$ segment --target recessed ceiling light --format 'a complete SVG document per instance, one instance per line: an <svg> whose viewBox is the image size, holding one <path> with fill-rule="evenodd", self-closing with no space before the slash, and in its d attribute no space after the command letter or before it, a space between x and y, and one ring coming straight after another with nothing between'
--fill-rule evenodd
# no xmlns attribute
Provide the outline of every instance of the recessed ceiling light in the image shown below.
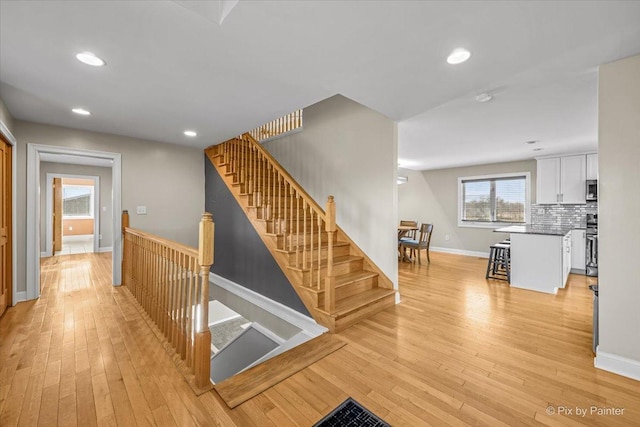
<svg viewBox="0 0 640 427"><path fill-rule="evenodd" d="M541 151L544 149L542 148L534 148L533 151Z"/></svg>
<svg viewBox="0 0 640 427"><path fill-rule="evenodd" d="M526 144L534 144L538 142L537 140L528 140L530 141L525 141Z"/></svg>
<svg viewBox="0 0 640 427"><path fill-rule="evenodd" d="M462 63L466 61L470 58L471 54L469 51L463 48L456 48L451 52L447 58L447 63L454 65Z"/></svg>
<svg viewBox="0 0 640 427"><path fill-rule="evenodd" d="M185 136L193 137L197 136L197 133L194 131L190 130L186 130L183 132Z"/></svg>
<svg viewBox="0 0 640 427"><path fill-rule="evenodd" d="M87 110L83 108L73 108L72 111L73 112L80 115L84 115L87 116L91 114L90 111Z"/></svg>
<svg viewBox="0 0 640 427"><path fill-rule="evenodd" d="M475 98L477 102L482 103L488 102L492 100L493 98L494 97L490 94L488 93L484 93L477 95Z"/></svg>
<svg viewBox="0 0 640 427"><path fill-rule="evenodd" d="M76 55L76 57L79 61L84 63L85 64L98 67L98 66L102 66L106 65L106 62L102 59L98 57L94 54L90 52L81 52Z"/></svg>

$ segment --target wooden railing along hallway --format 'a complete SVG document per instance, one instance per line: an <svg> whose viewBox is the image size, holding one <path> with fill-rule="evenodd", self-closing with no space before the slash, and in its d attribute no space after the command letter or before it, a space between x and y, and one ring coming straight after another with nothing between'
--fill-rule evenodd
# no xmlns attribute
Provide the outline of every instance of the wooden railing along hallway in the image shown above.
<svg viewBox="0 0 640 427"><path fill-rule="evenodd" d="M124 210L122 219L124 240L123 269L123 283L150 317L194 377L195 389L206 389L211 385L210 374L211 338L208 326L209 290L209 271L213 261L213 247L214 225L211 214L207 213L203 214L199 227L199 249L192 248L129 227L129 213Z"/></svg>
<svg viewBox="0 0 640 427"><path fill-rule="evenodd" d="M336 224L335 199L329 195L325 212L251 134L247 133L222 144L210 147L205 152L251 221L253 225L313 317L332 331L336 331L395 303L395 293L392 282L379 269Z"/></svg>
<svg viewBox="0 0 640 427"><path fill-rule="evenodd" d="M257 141L261 142L279 135L281 135L302 127L302 120L303 110L298 110L274 120L266 124L249 131L249 134Z"/></svg>

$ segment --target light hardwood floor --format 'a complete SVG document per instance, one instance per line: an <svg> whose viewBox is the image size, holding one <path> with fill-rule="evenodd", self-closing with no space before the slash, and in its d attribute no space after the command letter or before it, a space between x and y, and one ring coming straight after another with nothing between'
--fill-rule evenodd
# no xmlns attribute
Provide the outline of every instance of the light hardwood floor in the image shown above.
<svg viewBox="0 0 640 427"><path fill-rule="evenodd" d="M337 334L347 345L231 411L213 391L196 398L123 289L110 286L110 254L71 255L46 259L42 265L44 288L41 299L10 308L0 320L0 425L89 425L268 426L310 426L350 395L394 426L448 425L565 425L640 426L640 382L595 369L591 352L591 297L585 276L572 276L567 289L554 296L509 288L505 282L484 281L485 259L433 253L431 264L419 266L405 263L400 264L400 288L403 302ZM591 407L617 407L625 412L619 416L590 415ZM563 407L573 409L573 415L546 414L548 406L557 411ZM575 415L576 407L588 409L586 416Z"/></svg>

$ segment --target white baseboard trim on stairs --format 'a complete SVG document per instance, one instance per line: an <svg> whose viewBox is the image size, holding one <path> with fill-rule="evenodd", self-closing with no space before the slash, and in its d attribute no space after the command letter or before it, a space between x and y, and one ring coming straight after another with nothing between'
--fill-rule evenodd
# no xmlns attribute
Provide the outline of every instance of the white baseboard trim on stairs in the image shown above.
<svg viewBox="0 0 640 427"><path fill-rule="evenodd" d="M217 285L241 298L246 300L291 324L314 336L318 336L328 331L328 329L316 323L313 319L302 314L280 303L270 299L258 293L216 274L209 272L209 280Z"/></svg>
<svg viewBox="0 0 640 427"><path fill-rule="evenodd" d="M17 303L27 301L27 292L25 291L19 291L21 292L16 292L12 302L14 307Z"/></svg>
<svg viewBox="0 0 640 427"><path fill-rule="evenodd" d="M594 360L594 366L597 368L640 381L640 361L597 350L597 354Z"/></svg>
<svg viewBox="0 0 640 427"><path fill-rule="evenodd" d="M487 252L471 251L451 248L435 247L431 246L429 249L435 252L440 252L453 254L469 256L485 258L489 258L489 253Z"/></svg>
<svg viewBox="0 0 640 427"><path fill-rule="evenodd" d="M111 252L113 251L112 247L100 247L98 250L99 253Z"/></svg>

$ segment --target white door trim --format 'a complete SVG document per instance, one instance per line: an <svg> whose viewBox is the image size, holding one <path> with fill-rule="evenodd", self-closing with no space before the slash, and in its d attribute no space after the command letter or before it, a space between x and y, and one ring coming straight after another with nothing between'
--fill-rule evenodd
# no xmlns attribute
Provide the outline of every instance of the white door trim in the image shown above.
<svg viewBox="0 0 640 427"><path fill-rule="evenodd" d="M45 222L46 220L45 235L45 250L46 256L53 256L53 204L53 198L52 191L53 179L58 177L63 178L88 179L93 181L94 189L94 232L93 253L99 253L100 203L100 183L99 176L79 175L56 173L47 173L46 178L46 194L45 198L46 206Z"/></svg>
<svg viewBox="0 0 640 427"><path fill-rule="evenodd" d="M15 306L18 301L19 303L17 291L17 209L17 141L4 122L0 121L0 133L2 134L12 147L12 243L12 306Z"/></svg>
<svg viewBox="0 0 640 427"><path fill-rule="evenodd" d="M97 159L111 160L113 195L112 207L113 221L113 244L112 267L113 285L120 285L121 278L122 237L120 232L121 228L121 154L99 151L76 149L65 147L44 145L29 143L27 149L27 232L26 283L27 299L35 299L39 297L40 289L40 235L39 231L40 219L40 155L45 153L70 155L78 157L80 165L83 159L90 165L95 163Z"/></svg>

